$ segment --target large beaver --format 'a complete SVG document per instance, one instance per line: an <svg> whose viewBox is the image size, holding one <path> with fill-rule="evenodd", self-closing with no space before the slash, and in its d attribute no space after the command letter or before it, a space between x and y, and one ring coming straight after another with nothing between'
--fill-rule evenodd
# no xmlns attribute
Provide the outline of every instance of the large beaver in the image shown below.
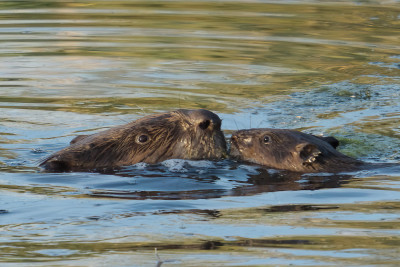
<svg viewBox="0 0 400 267"><path fill-rule="evenodd" d="M70 146L52 154L39 165L44 168L51 171L76 171L109 169L121 166L131 165L140 162L155 163L170 159L219 159L226 156L226 142L221 127L221 119L215 114L210 111L202 109L196 110L189 110L181 109L175 111L147 116L127 124L119 126L91 135L79 136L72 140Z"/></svg>
<svg viewBox="0 0 400 267"><path fill-rule="evenodd" d="M233 158L266 166L272 168L306 173L311 172L334 172L350 171L360 169L365 163L338 152L335 148L338 144L337 140L331 137L323 138L293 130L261 128L259 129L240 130L232 134L230 154Z"/></svg>

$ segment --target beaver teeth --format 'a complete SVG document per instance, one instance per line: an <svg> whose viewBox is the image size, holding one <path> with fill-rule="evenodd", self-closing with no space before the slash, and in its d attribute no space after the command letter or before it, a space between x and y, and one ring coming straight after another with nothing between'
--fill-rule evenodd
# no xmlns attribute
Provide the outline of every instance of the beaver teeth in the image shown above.
<svg viewBox="0 0 400 267"><path fill-rule="evenodd" d="M319 151L314 151L310 156L305 162L305 163L309 163L310 164L316 161L317 157L322 153Z"/></svg>

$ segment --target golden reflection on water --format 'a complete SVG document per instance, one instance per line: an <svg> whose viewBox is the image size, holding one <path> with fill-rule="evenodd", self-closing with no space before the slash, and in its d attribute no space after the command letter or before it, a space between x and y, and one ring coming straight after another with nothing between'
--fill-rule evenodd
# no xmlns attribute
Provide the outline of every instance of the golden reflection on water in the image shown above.
<svg viewBox="0 0 400 267"><path fill-rule="evenodd" d="M165 83L164 88L169 91L162 106L176 106L176 98L183 97L175 89L179 87L184 91L194 86L197 93L184 95L183 104L193 107L198 103L211 109L213 101L207 101L201 98L218 97L223 104L214 108L220 111L230 112L233 105L242 102L241 106L252 106L255 99L268 100L269 95L286 94L294 90L307 90L327 82L331 83L355 79L368 75L375 75L368 82L379 82L378 76L399 76L399 68L389 69L367 63L374 62L389 62L391 55L398 55L399 49L395 37L399 24L398 15L400 8L395 5L381 6L348 4L344 5L307 3L293 4L274 4L235 2L136 2L115 1L111 3L92 1L88 3L41 2L22 5L9 2L3 4L0 17L3 21L2 27L7 30L3 39L3 57L22 57L27 61L39 61L35 70L35 76L41 80L52 78L45 86L51 87L62 80L63 86L68 86L68 81L75 81L73 86L85 90L92 91L97 82L101 83L100 77L108 76L107 82L94 97L99 102L110 102L102 97L103 92L118 90L125 86L133 89L165 91L155 81L147 80L148 87L136 87L151 70L154 79ZM66 98L63 109L76 112L89 112L80 109L73 103L80 102L80 95L77 91L71 95L64 90L47 93L48 98ZM62 72L64 60L80 62L68 80ZM92 61L92 57L114 59L114 71ZM56 66L40 65L40 58L54 56L53 60L61 62ZM32 79L24 76L27 70L20 69L20 79ZM140 104L146 105L145 101L139 95L135 100ZM83 78L88 74L94 76L88 84ZM164 77L167 70L175 72L175 76ZM122 84L125 76L129 77L130 84ZM202 67L190 68L199 62L203 62ZM187 81L181 81L177 75L186 76ZM124 101L122 95L111 101ZM54 66L61 72L53 74ZM19 86L18 80L10 87ZM29 81L22 86L30 88ZM171 65L156 64L161 61ZM158 108L160 103L156 102L153 107ZM104 112L109 112L108 107L104 107ZM131 58L134 65L128 65ZM153 69L145 70L153 64ZM221 76L216 76L215 72L220 72ZM19 12L6 12L11 9ZM118 63L119 58L126 59ZM70 71L67 64L64 69Z"/></svg>

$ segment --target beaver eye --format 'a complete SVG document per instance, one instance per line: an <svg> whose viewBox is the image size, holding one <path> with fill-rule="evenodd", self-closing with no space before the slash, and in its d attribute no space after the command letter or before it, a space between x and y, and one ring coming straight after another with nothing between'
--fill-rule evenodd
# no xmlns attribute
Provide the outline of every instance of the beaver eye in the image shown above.
<svg viewBox="0 0 400 267"><path fill-rule="evenodd" d="M200 123L199 122L199 127L204 130L208 128L211 122L209 121L211 120L206 120L204 121Z"/></svg>
<svg viewBox="0 0 400 267"><path fill-rule="evenodd" d="M147 142L149 139L150 138L146 135L139 135L141 136L137 137L137 143L143 144Z"/></svg>
<svg viewBox="0 0 400 267"><path fill-rule="evenodd" d="M263 137L263 140L264 144L268 144L271 140L271 138L267 135Z"/></svg>

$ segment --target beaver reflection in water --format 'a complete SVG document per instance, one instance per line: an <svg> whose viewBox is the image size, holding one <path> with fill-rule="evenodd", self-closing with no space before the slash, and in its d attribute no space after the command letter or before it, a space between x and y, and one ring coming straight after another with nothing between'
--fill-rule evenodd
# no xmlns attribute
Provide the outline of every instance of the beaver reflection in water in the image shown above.
<svg viewBox="0 0 400 267"><path fill-rule="evenodd" d="M69 146L51 155L39 165L44 168L51 171L72 171L101 170L130 165L140 162L155 163L170 159L205 159L216 160L226 156L226 142L221 127L221 120L217 115L210 111L202 109L196 110L189 110L181 109L175 111L147 116L127 124L115 127L95 134L79 136L72 140Z"/></svg>
<svg viewBox="0 0 400 267"><path fill-rule="evenodd" d="M329 172L333 173L345 171L351 171L360 169L365 163L345 155L339 152L335 149L338 144L337 140L332 137L323 138L293 130L261 128L259 129L240 130L232 134L230 154L232 158L262 165L272 168L304 173L321 172Z"/></svg>

